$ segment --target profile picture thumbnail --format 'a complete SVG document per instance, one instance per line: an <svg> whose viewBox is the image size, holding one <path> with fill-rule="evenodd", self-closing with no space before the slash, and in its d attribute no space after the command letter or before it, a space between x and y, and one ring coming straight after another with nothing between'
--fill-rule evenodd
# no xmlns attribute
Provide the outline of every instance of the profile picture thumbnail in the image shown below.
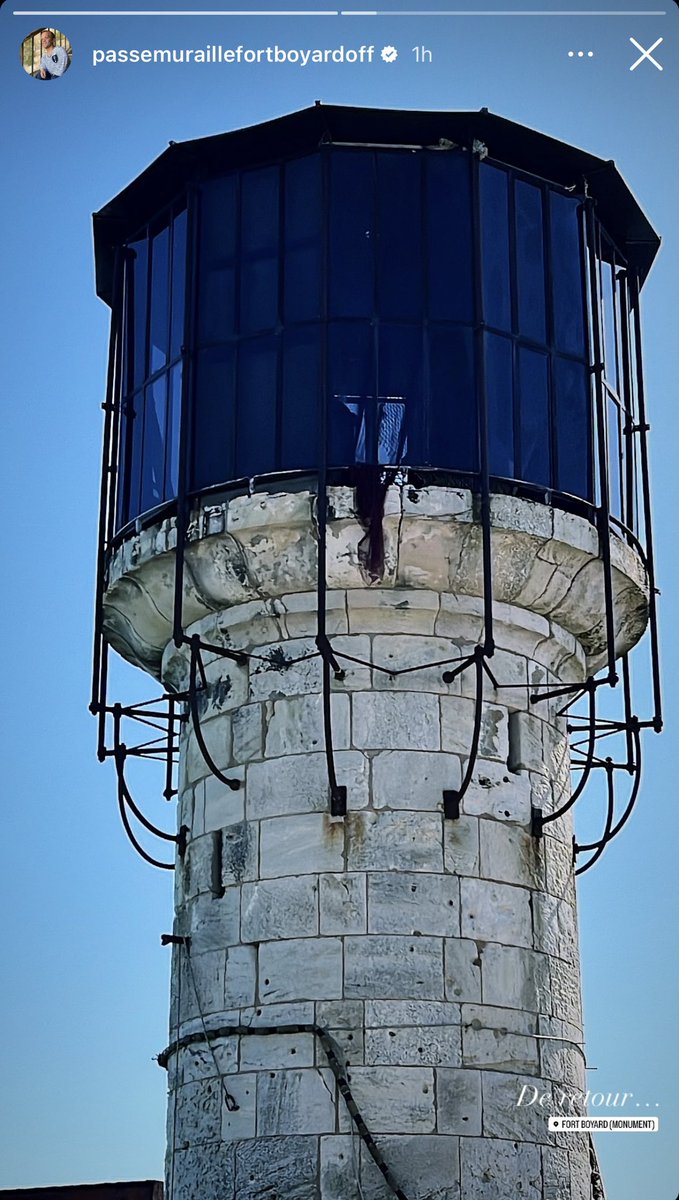
<svg viewBox="0 0 679 1200"><path fill-rule="evenodd" d="M69 39L58 30L51 27L42 27L27 34L21 45L21 60L23 68L31 77L41 81L48 81L61 78L70 67L72 59L72 48Z"/></svg>

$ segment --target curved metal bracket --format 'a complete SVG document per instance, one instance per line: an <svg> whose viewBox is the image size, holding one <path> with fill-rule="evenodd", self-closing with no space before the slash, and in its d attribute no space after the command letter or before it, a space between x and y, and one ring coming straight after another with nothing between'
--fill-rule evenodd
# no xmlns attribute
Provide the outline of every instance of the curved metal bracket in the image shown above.
<svg viewBox="0 0 679 1200"><path fill-rule="evenodd" d="M201 754L206 764L214 776L227 787L234 791L239 790L241 785L239 780L229 778L222 773L215 763L208 749L202 732L197 697L197 673L200 669L202 687L207 688L207 680L201 654L201 641L199 635L194 635L190 640L191 653L190 662L189 685L187 696L192 725Z"/></svg>

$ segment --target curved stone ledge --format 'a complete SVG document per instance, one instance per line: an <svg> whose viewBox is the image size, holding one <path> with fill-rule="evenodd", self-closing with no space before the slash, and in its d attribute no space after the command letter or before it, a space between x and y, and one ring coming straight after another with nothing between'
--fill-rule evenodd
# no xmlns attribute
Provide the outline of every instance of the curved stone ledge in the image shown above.
<svg viewBox="0 0 679 1200"><path fill-rule="evenodd" d="M219 505L204 507L192 517L185 559L184 628L236 606L253 606L251 638L254 644L266 619L273 623L271 641L281 636L276 608L262 612L262 601L316 590L318 550L315 495L307 491L239 497ZM417 609L419 592L433 591L472 601L483 596L481 527L474 518L474 499L468 491L435 487L420 489L394 485L387 490L382 527L384 545L380 575L370 574L366 565L366 532L356 514L352 489L330 488L327 536L327 587L359 593L366 608L365 594L409 589L408 610ZM492 496L493 599L554 622L577 641L587 657L587 672L597 671L605 660L604 578L596 531L586 519L517 497ZM127 539L112 556L104 605L104 630L111 645L131 661L157 676L172 630L176 533L173 520L166 520ZM621 655L641 637L647 621L648 585L641 558L625 543L614 537L611 542L616 652Z"/></svg>

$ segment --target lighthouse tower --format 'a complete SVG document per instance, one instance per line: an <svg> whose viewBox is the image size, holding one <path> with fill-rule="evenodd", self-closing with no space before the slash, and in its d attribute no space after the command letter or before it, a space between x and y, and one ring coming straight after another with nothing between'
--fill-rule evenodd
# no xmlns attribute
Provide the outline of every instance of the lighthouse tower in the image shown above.
<svg viewBox="0 0 679 1200"><path fill-rule="evenodd" d="M167 797L178 796L170 859L176 879L169 1039L160 1061L169 1074L167 1200L590 1200L595 1162L587 1137L548 1130L548 1116L583 1111L586 1077L574 873L597 857L629 813L614 809L615 757L599 751L599 696L622 681L627 775L638 776L641 725L631 706L627 652L655 622L638 296L659 242L614 165L490 114L394 112L318 106L257 127L172 146L95 217L98 289L113 313L106 425L94 707L102 721L101 755L114 757L125 828L147 824L126 780L125 720L146 713L163 732ZM158 705L122 708L105 697L108 645L160 682ZM574 847L573 810L589 776L609 785L605 830L597 843Z"/></svg>

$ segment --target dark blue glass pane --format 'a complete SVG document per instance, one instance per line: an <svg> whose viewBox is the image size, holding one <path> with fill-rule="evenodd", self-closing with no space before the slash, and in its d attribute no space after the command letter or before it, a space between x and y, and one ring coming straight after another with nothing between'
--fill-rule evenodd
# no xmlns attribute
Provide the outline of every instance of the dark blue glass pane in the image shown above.
<svg viewBox="0 0 679 1200"><path fill-rule="evenodd" d="M178 477L181 409L182 363L178 364L170 370L169 383L168 409L166 483L166 498L175 498L178 491Z"/></svg>
<svg viewBox="0 0 679 1200"><path fill-rule="evenodd" d="M241 187L241 267L240 290L240 331L246 333L273 328L277 322L278 310L278 246L279 224L278 188L279 172L277 166L243 173Z"/></svg>
<svg viewBox="0 0 679 1200"><path fill-rule="evenodd" d="M226 341L232 336L235 326L235 267L236 245L236 175L231 175L205 184L201 188L199 224L198 302L197 331L199 344L217 341Z"/></svg>
<svg viewBox="0 0 679 1200"><path fill-rule="evenodd" d="M489 469L491 475L515 478L514 421L512 367L512 343L508 339L490 334L485 337L485 357L488 433Z"/></svg>
<svg viewBox="0 0 679 1200"><path fill-rule="evenodd" d="M126 419L129 426L129 486L127 494L127 510L124 520L133 520L141 511L140 503L142 467L142 456L144 429L144 394L142 389L126 403Z"/></svg>
<svg viewBox="0 0 679 1200"><path fill-rule="evenodd" d="M128 292L128 322L127 331L128 359L131 369L131 375L126 382L131 391L146 378L146 329L148 282L148 244L145 239L129 245L128 265L130 284Z"/></svg>
<svg viewBox="0 0 679 1200"><path fill-rule="evenodd" d="M141 512L145 511L161 503L165 497L164 485L165 475L165 437L167 414L167 373L145 389L143 451L142 481L141 488Z"/></svg>
<svg viewBox="0 0 679 1200"><path fill-rule="evenodd" d="M550 455L549 384L549 362L547 356L525 348L520 348L518 352L519 379L519 436L520 440L519 463L519 474L521 479L528 482L549 486L551 482Z"/></svg>
<svg viewBox="0 0 679 1200"><path fill-rule="evenodd" d="M197 359L192 429L192 447L190 487L196 489L232 479L234 475L233 455L235 431L234 408L234 352L231 344L199 352Z"/></svg>
<svg viewBox="0 0 679 1200"><path fill-rule="evenodd" d="M283 382L281 431L282 451L281 467L285 469L315 468L319 461L319 420L321 405L321 381L320 332L317 326L294 330L287 330L284 336Z"/></svg>
<svg viewBox="0 0 679 1200"><path fill-rule="evenodd" d="M277 364L277 343L275 338L258 338L241 344L239 351L236 450L236 473L238 477L259 474L275 470L277 466L276 441L277 432L276 411Z"/></svg>
<svg viewBox="0 0 679 1200"><path fill-rule="evenodd" d="M480 166L480 189L482 252L482 270L484 313L487 324L502 330L511 330L511 301L508 190L508 174L504 171L482 162Z"/></svg>
<svg viewBox="0 0 679 1200"><path fill-rule="evenodd" d="M618 367L616 313L617 308L616 299L616 287L613 265L603 261L599 265L601 276L601 304L603 327L603 340L605 367L605 378L614 390L618 391Z"/></svg>
<svg viewBox="0 0 679 1200"><path fill-rule="evenodd" d="M622 444L620 411L616 402L609 398L608 403L608 460L609 482L609 502L611 514L622 519Z"/></svg>
<svg viewBox="0 0 679 1200"><path fill-rule="evenodd" d="M423 281L421 193L421 158L417 154L378 152L376 156L377 170L378 235L377 248L378 309L381 319L419 319L422 313Z"/></svg>
<svg viewBox="0 0 679 1200"><path fill-rule="evenodd" d="M166 366L169 346L169 308L170 286L169 272L170 254L170 239L169 228L165 227L151 239L151 301L149 363L149 375Z"/></svg>
<svg viewBox="0 0 679 1200"><path fill-rule="evenodd" d="M470 157L461 152L445 151L428 153L426 161L427 280L429 316L434 320L472 321L474 313Z"/></svg>
<svg viewBox="0 0 679 1200"><path fill-rule="evenodd" d="M320 160L317 155L287 163L285 170L285 250L284 273L284 309L286 322L309 320L321 315L321 249L322 241Z"/></svg>
<svg viewBox="0 0 679 1200"><path fill-rule="evenodd" d="M557 478L556 485L560 490L587 499L591 499L591 424L588 373L585 367L569 360L557 357L555 361Z"/></svg>
<svg viewBox="0 0 679 1200"><path fill-rule="evenodd" d="M478 444L474 368L474 343L472 330L433 325L430 329L429 358L430 391L429 412L429 448L428 461L430 465L452 470L473 471L478 469Z"/></svg>
<svg viewBox="0 0 679 1200"><path fill-rule="evenodd" d="M328 461L333 465L349 465L374 461L374 420L375 394L373 329L366 323L332 324L329 333L328 447Z"/></svg>
<svg viewBox="0 0 679 1200"><path fill-rule="evenodd" d="M184 320L186 283L187 219L186 209L175 218L173 225L171 321L170 359L175 359L179 354L184 338Z"/></svg>
<svg viewBox="0 0 679 1200"><path fill-rule="evenodd" d="M367 151L337 151L331 155L329 312L331 316L371 316L374 308L374 259L375 251L373 154Z"/></svg>
<svg viewBox="0 0 679 1200"><path fill-rule="evenodd" d="M518 179L515 184L516 256L518 314L518 331L523 336L544 343L546 339L546 304L542 194L541 189Z"/></svg>
<svg viewBox="0 0 679 1200"><path fill-rule="evenodd" d="M585 356L585 325L584 321L582 260L580 234L579 201L554 192L550 195L552 274L552 298L554 314L554 328L556 348L567 353Z"/></svg>
<svg viewBox="0 0 679 1200"><path fill-rule="evenodd" d="M422 465L425 457L422 434L422 418L423 334L420 326L381 326L379 334L379 389L376 428L377 462L385 464L401 464Z"/></svg>

